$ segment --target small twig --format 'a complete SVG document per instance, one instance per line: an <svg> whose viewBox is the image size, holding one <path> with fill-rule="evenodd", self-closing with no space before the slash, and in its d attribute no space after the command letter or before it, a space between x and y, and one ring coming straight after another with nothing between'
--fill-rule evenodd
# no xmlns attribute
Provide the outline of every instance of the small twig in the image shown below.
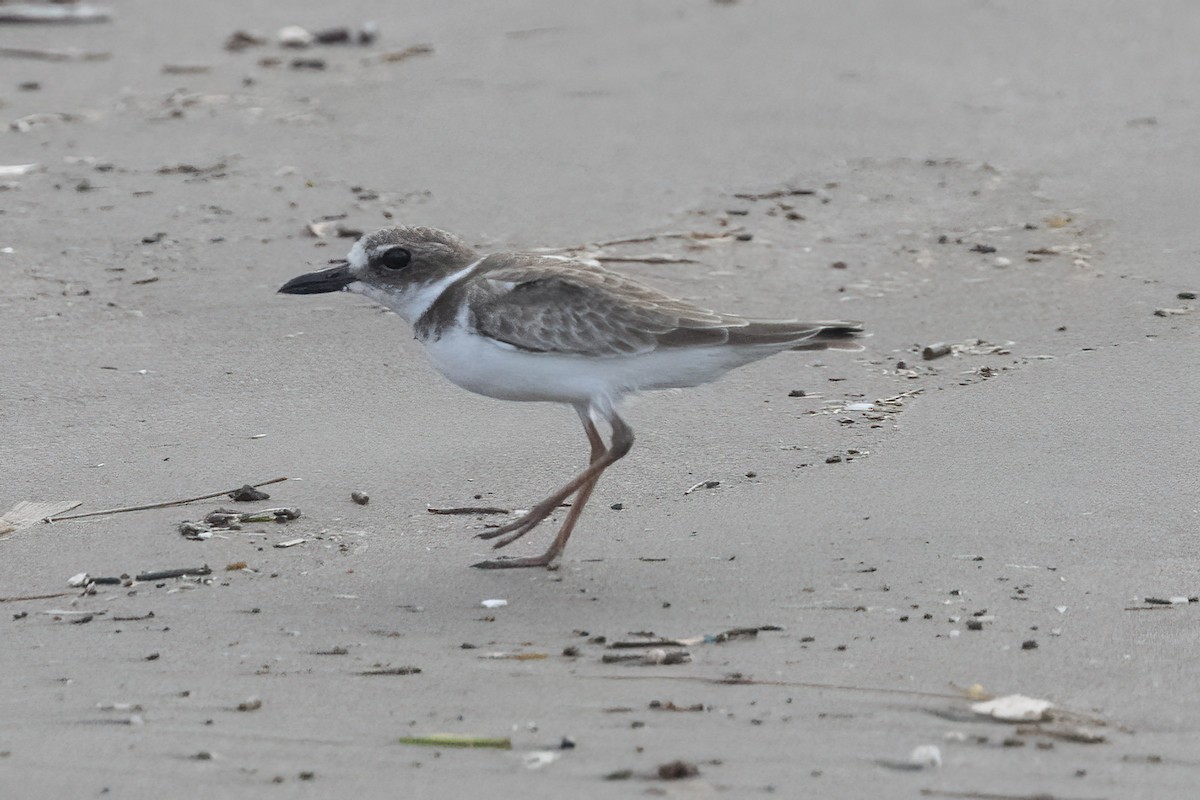
<svg viewBox="0 0 1200 800"><path fill-rule="evenodd" d="M628 244L641 244L648 243L671 235L670 234L652 235L630 237L594 243L596 247L604 247ZM567 248L570 249L581 249L579 248Z"/></svg>
<svg viewBox="0 0 1200 800"><path fill-rule="evenodd" d="M735 198L753 201L772 199L777 199L792 196L807 196L816 194L815 190L807 189L802 189L790 188L758 193L734 193Z"/></svg>
<svg viewBox="0 0 1200 800"><path fill-rule="evenodd" d="M666 255L620 256L595 255L595 259L600 262L611 263L633 263L656 264L691 264L700 263L698 260L684 257L678 257Z"/></svg>
<svg viewBox="0 0 1200 800"><path fill-rule="evenodd" d="M111 20L112 14L110 9L87 4L53 5L26 3L20 3L0 9L0 23L82 23L105 22Z"/></svg>
<svg viewBox="0 0 1200 800"><path fill-rule="evenodd" d="M237 488L188 498L136 506L122 507L70 515L47 518L43 521L49 523L105 515L171 507L224 496L241 488ZM251 485L256 488L286 481L288 477L281 477Z"/></svg>
<svg viewBox="0 0 1200 800"><path fill-rule="evenodd" d="M570 252L630 244L643 244L665 239L681 239L697 241L731 238L742 232L743 228L734 228L718 232L686 231L670 232L622 238L569 247L539 249L539 252Z"/></svg>
<svg viewBox="0 0 1200 800"><path fill-rule="evenodd" d="M609 649L634 649L664 647L684 647L689 646L681 640L673 639L648 639L643 641L621 641L611 642L605 646Z"/></svg>
<svg viewBox="0 0 1200 800"><path fill-rule="evenodd" d="M697 490L702 488L706 489L715 488L720 485L720 481L710 479L708 480L700 481L683 492L684 496L689 495Z"/></svg>
<svg viewBox="0 0 1200 800"><path fill-rule="evenodd" d="M24 48L0 47L0 57L21 58L59 62L66 61L101 61L111 59L111 53L105 52L86 52L75 50L55 50Z"/></svg>
<svg viewBox="0 0 1200 800"><path fill-rule="evenodd" d="M631 662L641 662L644 657L642 654L630 654L626 655L616 654L604 654L601 659L602 663L608 664L612 663Z"/></svg>
<svg viewBox="0 0 1200 800"><path fill-rule="evenodd" d="M1043 736L1080 744L1102 744L1108 741L1106 736L1083 725L1065 724L1056 724L1052 722L1019 726L1016 732L1018 736Z"/></svg>
<svg viewBox="0 0 1200 800"><path fill-rule="evenodd" d="M75 596L79 592L60 592L56 593L22 596L4 597L0 597L0 603L27 601L50 599L68 596Z"/></svg>
<svg viewBox="0 0 1200 800"><path fill-rule="evenodd" d="M177 578L191 575L202 576L211 574L212 570L206 565L195 568L190 568L174 569L143 573L136 575L135 580L139 582L147 582L172 578Z"/></svg>
<svg viewBox="0 0 1200 800"><path fill-rule="evenodd" d="M692 658L690 652L683 650L672 651L668 652L658 649L642 654L602 654L601 663L609 664L614 663L628 663L646 666L677 665L691 662Z"/></svg>
<svg viewBox="0 0 1200 800"><path fill-rule="evenodd" d="M487 506L477 507L447 507L443 508L428 506L427 509L428 513L442 515L459 515L482 514L512 514L511 510L498 507Z"/></svg>
<svg viewBox="0 0 1200 800"><path fill-rule="evenodd" d="M547 653L535 652L493 652L480 655L479 658L485 660L510 660L521 661L544 660L549 657Z"/></svg>
<svg viewBox="0 0 1200 800"><path fill-rule="evenodd" d="M773 686L891 694L957 700L963 700L962 694L955 694L883 687L870 687L824 683L762 680L739 677L713 678L698 676L658 674L654 675L602 675L589 677L612 680L677 680L722 685L742 685Z"/></svg>
<svg viewBox="0 0 1200 800"><path fill-rule="evenodd" d="M357 674L363 676L403 676L415 674L419 674L423 671L418 667L412 666L400 666L398 667L380 667L358 672Z"/></svg>
<svg viewBox="0 0 1200 800"><path fill-rule="evenodd" d="M892 404L896 403L900 400L916 396L924 391L924 387L920 387L915 389L904 392L889 398L876 400L876 404Z"/></svg>
<svg viewBox="0 0 1200 800"><path fill-rule="evenodd" d="M615 641L607 644L607 649L620 649L665 647L669 646L682 647L688 647L700 644L720 644L734 639L745 638L755 638L760 631L779 631L783 629L779 626L773 625L765 625L756 627L733 628L720 633L670 639L666 638L657 638L641 640Z"/></svg>
<svg viewBox="0 0 1200 800"><path fill-rule="evenodd" d="M398 739L400 744L423 746L467 748L488 748L508 750L512 749L511 739L507 737L485 737L460 734L434 734L423 736L409 736Z"/></svg>
<svg viewBox="0 0 1200 800"><path fill-rule="evenodd" d="M427 55L433 53L434 49L431 45L425 44L416 44L408 47L402 50L388 52L362 59L364 64L381 63L399 63L415 56Z"/></svg>
<svg viewBox="0 0 1200 800"><path fill-rule="evenodd" d="M921 796L932 797L955 798L959 800L1086 800L1083 798L1067 798L1044 793L1017 795L972 791L955 791L931 789L921 789Z"/></svg>

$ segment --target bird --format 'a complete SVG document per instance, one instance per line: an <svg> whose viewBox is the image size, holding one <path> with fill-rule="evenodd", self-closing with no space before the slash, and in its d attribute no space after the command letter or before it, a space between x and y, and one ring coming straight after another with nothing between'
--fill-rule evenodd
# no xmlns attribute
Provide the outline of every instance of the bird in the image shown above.
<svg viewBox="0 0 1200 800"><path fill-rule="evenodd" d="M361 236L341 261L287 281L277 292L298 295L344 291L364 296L391 310L409 324L436 369L463 390L510 401L548 401L572 405L581 422L591 450L587 467L516 520L476 535L502 549L525 536L573 496L568 513L548 549L537 557L490 559L471 565L480 569L555 568L600 476L632 449L635 432L619 412L622 398L643 391L694 387L717 379L730 370L788 350L862 350L863 324L845 320L807 321L755 319L703 309L587 259L519 252L481 254L455 235L432 227L391 226ZM603 425L611 431L607 442L601 432Z"/></svg>

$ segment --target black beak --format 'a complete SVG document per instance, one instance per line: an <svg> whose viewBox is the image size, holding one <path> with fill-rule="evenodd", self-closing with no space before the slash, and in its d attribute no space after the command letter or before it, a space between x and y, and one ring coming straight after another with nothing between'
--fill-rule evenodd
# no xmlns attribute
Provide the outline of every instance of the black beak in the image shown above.
<svg viewBox="0 0 1200 800"><path fill-rule="evenodd" d="M313 294L333 292L341 290L356 280L352 274L348 262L341 262L333 266L323 270L298 276L290 280L278 289L278 293L293 294Z"/></svg>

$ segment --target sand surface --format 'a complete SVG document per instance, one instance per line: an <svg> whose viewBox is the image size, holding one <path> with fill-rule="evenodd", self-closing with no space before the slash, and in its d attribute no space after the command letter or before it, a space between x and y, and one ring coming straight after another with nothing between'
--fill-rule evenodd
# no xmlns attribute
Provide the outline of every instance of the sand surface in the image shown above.
<svg viewBox="0 0 1200 800"><path fill-rule="evenodd" d="M1200 759L1199 606L1152 602L1200 594L1195 541L1200 533L1197 310L1198 270L1200 17L1189 2L639 2L570 4L120 2L111 23L0 27L0 46L110 53L108 60L59 62L0 56L0 165L40 163L40 171L0 178L0 512L24 501L82 500L80 512L194 496L287 475L262 506L298 506L301 518L191 541L176 530L230 500L25 527L0 539L0 797L731 797L1192 798ZM472 536L495 518L429 515L427 505L525 508L582 466L587 445L569 408L496 402L456 390L432 371L404 324L358 297L279 297L282 282L344 254L352 240L307 236L306 224L336 214L349 230L397 222L438 225L488 248L586 247L655 285L710 306L751 315L861 318L874 333L863 354L784 354L687 393L646 396L628 407L636 449L604 478L558 572L469 570L492 551ZM229 33L357 24L378 21L375 45L223 50ZM765 625L779 630L688 646L688 664L604 663L612 642L688 638ZM1010 726L972 714L967 692L1046 698L1065 711L1042 725ZM211 576L71 590L67 579L203 566ZM512 751L401 746L399 737L441 733L511 738ZM899 769L919 745L939 747L940 768ZM694 778L658 780L658 767L680 759L698 768ZM550 527L509 549L541 553ZM955 344L953 354L926 362L922 347ZM324 69L291 68L293 58L324 60Z"/></svg>

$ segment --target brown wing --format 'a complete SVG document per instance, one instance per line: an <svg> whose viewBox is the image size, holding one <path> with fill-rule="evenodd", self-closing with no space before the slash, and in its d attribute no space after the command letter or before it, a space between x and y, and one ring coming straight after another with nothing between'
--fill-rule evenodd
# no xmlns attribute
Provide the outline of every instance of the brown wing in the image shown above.
<svg viewBox="0 0 1200 800"><path fill-rule="evenodd" d="M661 348L708 346L724 344L774 345L787 344L822 346L822 333L834 327L861 330L855 323L806 323L791 321L755 321L698 308L624 276L584 262L521 254L497 254L484 260L466 288L472 301L474 325L481 333L524 350L598 356L638 354Z"/></svg>
<svg viewBox="0 0 1200 800"><path fill-rule="evenodd" d="M503 254L489 257L480 266L469 286L475 326L483 334L525 350L590 355L626 355L652 351L660 345L660 337L680 330L711 331L715 342L725 339L721 329L728 323L723 316L691 305L618 274L582 262L529 255Z"/></svg>

